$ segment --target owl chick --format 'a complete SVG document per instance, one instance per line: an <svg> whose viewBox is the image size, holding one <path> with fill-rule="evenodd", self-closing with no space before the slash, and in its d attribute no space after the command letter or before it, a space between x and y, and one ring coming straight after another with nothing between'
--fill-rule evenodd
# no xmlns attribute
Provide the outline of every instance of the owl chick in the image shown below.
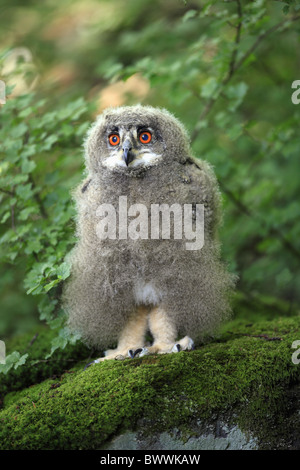
<svg viewBox="0 0 300 470"><path fill-rule="evenodd" d="M220 220L220 195L214 174L208 163L192 157L187 133L181 123L167 110L137 105L106 109L89 130L85 144L85 159L87 178L75 191L77 210L77 244L69 255L71 275L64 288L63 303L71 330L77 332L88 345L102 350L113 346L117 346L104 352L105 356L95 361L154 353L168 353L191 349L207 335L213 335L220 323L230 315L229 294L234 286L234 279L221 260L217 231ZM205 216L201 228L204 239L194 247L189 236L189 245L184 233L197 233L194 229L200 213ZM153 342L149 347L145 342L146 332L151 332Z"/></svg>

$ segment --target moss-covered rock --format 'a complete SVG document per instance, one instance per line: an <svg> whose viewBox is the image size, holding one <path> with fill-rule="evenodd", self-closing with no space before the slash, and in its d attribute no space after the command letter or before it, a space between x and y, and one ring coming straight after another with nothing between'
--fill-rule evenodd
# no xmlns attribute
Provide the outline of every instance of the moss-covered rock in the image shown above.
<svg viewBox="0 0 300 470"><path fill-rule="evenodd" d="M137 448L143 448L142 440L149 442L175 442L165 437L175 434L182 443L195 441L209 428L209 436L214 436L214 432L223 432L217 437L224 437L226 425L230 436L235 431L242 443L245 436L251 436L244 443L255 442L255 448L297 448L297 432L299 433L299 402L300 366L292 362L292 343L300 337L300 317L263 321L249 326L246 321L236 321L229 324L219 338L190 352L184 352L168 355L156 355L120 361L106 361L92 366L84 371L82 363L64 372L65 365L55 377L43 376L43 380L27 388L28 380L24 380L24 386L13 387L9 394L7 382L3 408L0 412L0 449L88 449L113 448L116 437L130 432L134 433Z"/></svg>

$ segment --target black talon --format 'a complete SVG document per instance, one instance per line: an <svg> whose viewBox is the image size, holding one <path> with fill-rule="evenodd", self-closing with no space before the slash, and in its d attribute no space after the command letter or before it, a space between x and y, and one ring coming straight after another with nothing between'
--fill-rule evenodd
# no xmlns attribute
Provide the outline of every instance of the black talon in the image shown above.
<svg viewBox="0 0 300 470"><path fill-rule="evenodd" d="M95 361L91 362L85 365L84 370L85 370L93 364L95 364Z"/></svg>
<svg viewBox="0 0 300 470"><path fill-rule="evenodd" d="M180 344L176 344L177 351L180 352L181 348Z"/></svg>
<svg viewBox="0 0 300 470"><path fill-rule="evenodd" d="M129 356L133 359L135 354L134 355L134 351L133 350L129 350L128 352Z"/></svg>
<svg viewBox="0 0 300 470"><path fill-rule="evenodd" d="M133 354L133 358L142 351L142 348L139 348L135 350Z"/></svg>

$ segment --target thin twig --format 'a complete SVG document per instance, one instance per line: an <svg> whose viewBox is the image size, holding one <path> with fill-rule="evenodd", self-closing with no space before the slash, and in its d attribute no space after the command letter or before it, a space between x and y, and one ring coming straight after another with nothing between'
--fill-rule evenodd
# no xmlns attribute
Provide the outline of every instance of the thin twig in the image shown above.
<svg viewBox="0 0 300 470"><path fill-rule="evenodd" d="M236 0L237 2L238 23L236 27L236 34L234 44L234 48L232 54L228 72L228 78L223 82L229 81L232 75L234 74L236 65L236 61L239 43L240 43L241 36L242 22L242 9L240 0Z"/></svg>
<svg viewBox="0 0 300 470"><path fill-rule="evenodd" d="M280 337L270 337L266 334L260 334L254 335L256 334L241 333L237 333L230 331L228 331L228 333L237 336L244 336L263 339L267 341L281 341L284 339Z"/></svg>
<svg viewBox="0 0 300 470"><path fill-rule="evenodd" d="M228 71L221 83L217 96L209 98L199 118L198 122L191 136L192 143L200 132L200 127L199 125L209 113L221 94L224 88L232 78L238 69L243 65L246 60L255 50L265 38L288 23L296 21L300 19L300 15L288 19L283 20L271 27L263 33L259 35L257 39L251 47L244 54L238 62L237 59L238 47L241 38L242 16L241 0L236 0L238 17L239 21L236 27L235 44L229 65ZM227 194L228 196L241 212L252 218L254 217L251 211L236 197L232 191L227 188L224 184L220 183L220 186L223 192ZM270 233L276 235L280 240L285 248L298 258L300 258L300 252L292 244L281 232L277 227L271 227ZM260 224L265 225L264 221L262 219Z"/></svg>
<svg viewBox="0 0 300 470"><path fill-rule="evenodd" d="M22 354L23 354L30 348L37 338L39 334L37 333L36 333L31 340L28 345L23 351Z"/></svg>
<svg viewBox="0 0 300 470"><path fill-rule="evenodd" d="M12 204L11 207L11 223L13 231L16 231L15 222L15 211L14 213L15 204Z"/></svg>
<svg viewBox="0 0 300 470"><path fill-rule="evenodd" d="M300 15L287 19L283 20L270 28L263 33L260 34L255 42L241 58L237 63L234 71L240 68L246 60L255 50L263 40L264 39L271 34L282 27L290 22L292 22L296 21L300 19Z"/></svg>
<svg viewBox="0 0 300 470"><path fill-rule="evenodd" d="M0 187L0 191L8 195L13 196L15 195L14 192L1 188Z"/></svg>
<svg viewBox="0 0 300 470"><path fill-rule="evenodd" d="M269 336L265 334L253 335L249 334L245 334L241 333L242 336L246 336L250 337L266 339L264 340L269 341L282 341L282 338L280 337L269 337Z"/></svg>
<svg viewBox="0 0 300 470"><path fill-rule="evenodd" d="M46 210L41 199L39 194L35 190L34 197L39 207L42 217L46 219L48 218L48 215ZM29 180L31 183L33 188L36 189L36 185L33 179L32 174L29 174Z"/></svg>
<svg viewBox="0 0 300 470"><path fill-rule="evenodd" d="M238 24L236 27L236 33L234 43L234 48L231 57L228 71L221 83L218 95L214 97L209 98L198 120L198 124L202 122L209 113L226 84L229 82L233 75L236 70L236 66L235 66L238 49L238 44L239 46L241 36L242 20L242 10L240 0L236 0L237 4L238 18ZM196 126L191 136L192 143L196 138L200 132L200 128ZM198 95L197 98L201 99Z"/></svg>

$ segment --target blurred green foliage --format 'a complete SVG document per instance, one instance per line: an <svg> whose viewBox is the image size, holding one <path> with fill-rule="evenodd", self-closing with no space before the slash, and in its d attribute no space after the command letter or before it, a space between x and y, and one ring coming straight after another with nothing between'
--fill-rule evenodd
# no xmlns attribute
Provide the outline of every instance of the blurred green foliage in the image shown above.
<svg viewBox="0 0 300 470"><path fill-rule="evenodd" d="M299 283L300 239L299 206L300 187L299 183L300 107L291 102L292 82L299 78L300 1L233 1L127 0L100 0L47 2L5 0L1 2L0 33L0 76L7 84L8 99L0 112L0 253L2 261L0 272L1 311L0 320L0 338L28 329L40 319L61 332L53 347L64 347L68 340L59 303L62 282L70 273L64 257L74 243L74 210L69 193L82 176L82 142L89 123L109 103L129 104L140 102L166 107L184 122L190 133L195 156L208 160L214 167L224 199L224 222L220 235L223 245L223 256L229 263L229 268L239 275L237 315L242 315L242 304L254 313L263 312L266 317L295 314L299 311L300 295ZM19 61L13 72L6 73L8 59L16 48L27 48L33 60ZM23 90L17 93L13 88L20 78L21 73ZM126 87L135 76L136 86Z"/></svg>

